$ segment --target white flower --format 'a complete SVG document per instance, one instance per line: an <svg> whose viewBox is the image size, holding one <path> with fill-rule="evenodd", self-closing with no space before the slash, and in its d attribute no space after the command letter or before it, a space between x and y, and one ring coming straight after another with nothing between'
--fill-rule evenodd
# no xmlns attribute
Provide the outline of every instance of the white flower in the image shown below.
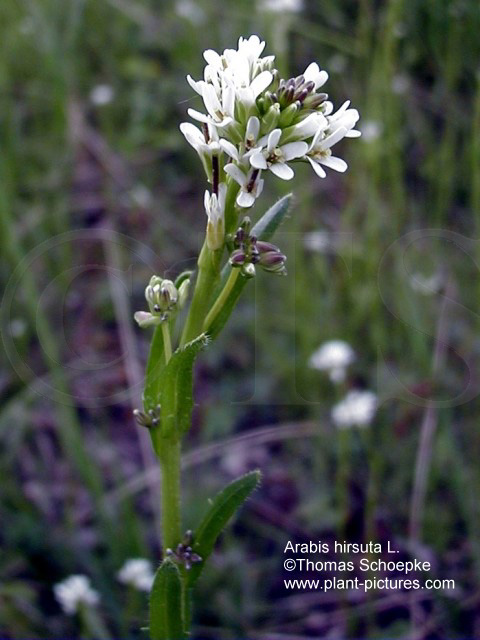
<svg viewBox="0 0 480 640"><path fill-rule="evenodd" d="M234 118L234 103L236 98L248 109L254 106L256 98L271 84L273 77L270 71L266 68L273 64L274 56L261 59L260 56L265 46L265 42L260 40L256 34L247 39L240 37L238 44L238 50L226 49L222 55L211 49L204 51L204 55L207 65L204 70L204 80L196 81L187 75L187 80L194 90L201 95L209 115L203 114L193 109L189 109L189 113L193 118L203 122L211 122L217 126L224 127L230 124Z"/></svg>
<svg viewBox="0 0 480 640"><path fill-rule="evenodd" d="M225 210L226 186L223 182L218 188L218 195L214 193L210 194L208 190L205 191L204 198L204 202L206 213L208 217L207 230L206 237L208 246L210 250L215 250L223 248L225 232L224 216Z"/></svg>
<svg viewBox="0 0 480 640"><path fill-rule="evenodd" d="M205 21L205 14L203 10L195 3L191 0L180 0L175 3L175 11L179 16L188 20L192 23L198 25Z"/></svg>
<svg viewBox="0 0 480 640"><path fill-rule="evenodd" d="M78 610L80 605L85 605L94 606L98 604L99 600L99 596L98 592L92 589L90 585L90 580L85 575L72 575L54 586L54 594L57 601L67 615L74 615Z"/></svg>
<svg viewBox="0 0 480 640"><path fill-rule="evenodd" d="M215 127L211 125L207 125L207 131L208 141L206 140L204 132L191 123L185 122L180 124L180 130L192 147L196 150L199 155L211 155L220 152L220 147L218 143L218 135Z"/></svg>
<svg viewBox="0 0 480 640"><path fill-rule="evenodd" d="M225 172L233 178L241 187L236 199L238 206L245 208L253 206L255 199L259 197L263 189L264 180L260 178L261 174L261 170L253 168L245 173L241 168L232 163L229 163L224 168Z"/></svg>
<svg viewBox="0 0 480 640"><path fill-rule="evenodd" d="M443 279L439 273L433 273L430 277L416 271L409 280L411 288L415 291L424 295L433 295L437 293L441 290L443 283Z"/></svg>
<svg viewBox="0 0 480 640"><path fill-rule="evenodd" d="M353 138L358 137L362 134L360 131L354 129L355 124L359 121L359 113L357 109L349 108L350 101L346 101L334 114L328 115L328 123L329 121L328 133L334 133L338 128L343 128L346 130L345 137Z"/></svg>
<svg viewBox="0 0 480 640"><path fill-rule="evenodd" d="M322 178L326 178L326 173L321 164L340 172L344 172L348 167L347 163L338 157L332 156L330 148L345 136L346 132L345 128L339 128L333 133L322 138L325 132L320 129L314 137L306 155L307 159L310 163L317 175Z"/></svg>
<svg viewBox="0 0 480 640"><path fill-rule="evenodd" d="M269 169L273 174L282 179L289 180L293 178L294 172L287 162L296 158L303 157L308 149L307 143L300 141L287 143L282 146L278 146L282 131L281 129L275 129L266 138L266 147L258 149L251 155L250 162L253 167L264 170ZM263 138L259 144L265 142Z"/></svg>
<svg viewBox="0 0 480 640"><path fill-rule="evenodd" d="M104 84L100 84L93 88L90 94L90 100L94 105L99 106L103 106L110 103L113 99L114 95L114 91L112 87L108 85Z"/></svg>
<svg viewBox="0 0 480 640"><path fill-rule="evenodd" d="M354 352L350 345L344 341L340 340L332 340L325 343L310 356L309 363L310 367L318 370L327 371L332 382L343 382L345 378L346 368L354 362L355 358Z"/></svg>
<svg viewBox="0 0 480 640"><path fill-rule="evenodd" d="M257 98L271 83L273 79L273 77L270 71L264 70L257 76L256 76L250 84L246 86L242 86L237 89L237 96L240 101L246 108L250 108L254 105Z"/></svg>
<svg viewBox="0 0 480 640"><path fill-rule="evenodd" d="M154 575L150 561L142 558L128 559L117 574L118 580L122 583L133 587L136 589L149 592L152 587L154 579Z"/></svg>
<svg viewBox="0 0 480 640"><path fill-rule="evenodd" d="M319 132L325 130L329 125L327 118L322 113L316 112L308 115L305 119L293 126L292 132L288 134L288 139L304 140L313 136Z"/></svg>
<svg viewBox="0 0 480 640"><path fill-rule="evenodd" d="M235 90L230 84L223 87L220 98L213 84L203 83L202 88L202 96L208 115L202 113L191 108L187 111L190 116L196 120L205 123L210 123L217 127L222 128L232 123L234 118L235 96Z"/></svg>
<svg viewBox="0 0 480 640"><path fill-rule="evenodd" d="M398 74L392 77L391 87L394 94L403 95L409 90L410 86L410 81L407 75L401 74Z"/></svg>
<svg viewBox="0 0 480 640"><path fill-rule="evenodd" d="M262 11L268 11L274 13L298 13L302 11L303 7L303 0L262 0L260 6Z"/></svg>
<svg viewBox="0 0 480 640"><path fill-rule="evenodd" d="M377 397L372 391L366 391L352 390L345 396L343 400L333 407L331 414L332 419L335 425L341 429L353 427L353 426L364 427L368 426L372 421L376 412L378 401Z"/></svg>
<svg viewBox="0 0 480 640"><path fill-rule="evenodd" d="M338 157L332 156L331 147L345 137L357 137L362 134L354 129L354 127L360 116L356 109L349 109L349 101L346 101L338 111L334 115L326 115L327 126L320 125L319 129L314 136L309 148L306 156L317 175L322 178L326 178L326 173L321 164L339 172L344 172L348 167L347 163ZM327 114L331 110L329 105L326 110Z"/></svg>
<svg viewBox="0 0 480 640"><path fill-rule="evenodd" d="M219 140L220 147L234 160L239 164L248 164L248 160L251 154L254 152L260 130L260 122L257 116L252 116L248 119L243 146L244 147L238 148L229 141L224 139Z"/></svg>

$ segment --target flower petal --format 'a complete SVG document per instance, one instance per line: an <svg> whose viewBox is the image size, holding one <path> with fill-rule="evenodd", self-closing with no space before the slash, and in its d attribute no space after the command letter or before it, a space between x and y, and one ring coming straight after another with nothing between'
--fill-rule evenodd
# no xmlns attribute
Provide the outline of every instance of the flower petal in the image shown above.
<svg viewBox="0 0 480 640"><path fill-rule="evenodd" d="M259 94L263 92L271 83L273 79L272 73L268 71L264 71L258 75L251 83L250 88L253 93L255 100Z"/></svg>
<svg viewBox="0 0 480 640"><path fill-rule="evenodd" d="M242 187L246 182L246 176L238 166L232 163L231 163L224 166L224 171Z"/></svg>
<svg viewBox="0 0 480 640"><path fill-rule="evenodd" d="M335 131L328 136L323 140L321 141L320 146L323 149L327 149L331 147L339 141L344 137L347 131L345 128L341 127Z"/></svg>
<svg viewBox="0 0 480 640"><path fill-rule="evenodd" d="M259 134L260 128L260 122L257 116L251 116L247 123L246 132L246 136L247 140L250 136L255 140L256 140Z"/></svg>
<svg viewBox="0 0 480 640"><path fill-rule="evenodd" d="M275 129L269 134L267 144L267 150L270 152L274 150L277 146L280 139L282 133L281 129Z"/></svg>
<svg viewBox="0 0 480 640"><path fill-rule="evenodd" d="M188 83L194 91L200 95L202 95L202 91L203 81L196 81L189 75L187 75L186 78Z"/></svg>
<svg viewBox="0 0 480 640"><path fill-rule="evenodd" d="M333 156L329 156L321 159L319 162L324 165L329 167L334 170L342 173L346 171L348 167L347 163L343 159Z"/></svg>
<svg viewBox="0 0 480 640"><path fill-rule="evenodd" d="M320 178L324 178L326 177L326 173L324 169L314 160L308 156L307 155L307 159L310 163L315 172Z"/></svg>
<svg viewBox="0 0 480 640"><path fill-rule="evenodd" d="M287 143L281 147L283 153L286 161L293 160L291 159L299 158L304 156L308 150L308 143L300 141L295 142Z"/></svg>
<svg viewBox="0 0 480 640"><path fill-rule="evenodd" d="M238 195L236 201L239 206L243 208L247 208L251 207L254 203L255 202L255 198L252 194L247 192L243 190L241 190Z"/></svg>
<svg viewBox="0 0 480 640"><path fill-rule="evenodd" d="M180 123L179 129L185 137L187 141L192 147L197 148L204 143L203 135L200 130L193 124L188 122Z"/></svg>
<svg viewBox="0 0 480 640"><path fill-rule="evenodd" d="M187 111L188 115L192 118L196 120L204 123L208 123L210 120L208 116L194 109L190 108Z"/></svg>
<svg viewBox="0 0 480 640"><path fill-rule="evenodd" d="M261 151L258 151L251 155L250 160L250 164L254 167L260 169L267 169L268 167L265 157Z"/></svg>
<svg viewBox="0 0 480 640"><path fill-rule="evenodd" d="M221 56L215 51L211 49L204 50L203 56L207 63L217 69L222 69L222 63Z"/></svg>
<svg viewBox="0 0 480 640"><path fill-rule="evenodd" d="M218 113L222 113L222 106L219 101L217 94L213 86L209 84L205 84L203 88L202 95L205 106L210 115L214 120L218 120Z"/></svg>
<svg viewBox="0 0 480 640"><path fill-rule="evenodd" d="M279 162L271 165L270 170L273 174L280 178L284 180L291 180L294 176L294 172L292 168L285 163Z"/></svg>
<svg viewBox="0 0 480 640"><path fill-rule="evenodd" d="M237 161L239 161L239 154L237 149L231 142L224 139L220 139L219 143L222 149L233 159Z"/></svg>

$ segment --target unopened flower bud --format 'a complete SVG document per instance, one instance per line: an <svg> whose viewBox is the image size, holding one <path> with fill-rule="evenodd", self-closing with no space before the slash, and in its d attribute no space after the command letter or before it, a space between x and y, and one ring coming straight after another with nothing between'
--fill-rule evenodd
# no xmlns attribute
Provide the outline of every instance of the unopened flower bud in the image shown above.
<svg viewBox="0 0 480 640"><path fill-rule="evenodd" d="M246 260L246 256L245 252L241 249L237 249L232 252L232 253L229 260L231 265L235 267L238 267L243 266Z"/></svg>
<svg viewBox="0 0 480 640"><path fill-rule="evenodd" d="M280 104L276 101L269 109L265 115L262 120L261 131L263 133L269 131L276 128L280 115Z"/></svg>
<svg viewBox="0 0 480 640"><path fill-rule="evenodd" d="M176 308L179 298L179 293L174 283L167 279L163 279L158 276L152 276L148 285L145 290L145 297L149 307L149 312L139 311L134 314L134 318L141 328L146 328L152 326L156 326L167 320L171 312Z"/></svg>
<svg viewBox="0 0 480 640"><path fill-rule="evenodd" d="M184 306L188 297L189 290L190 286L190 278L186 278L181 284L178 289L178 300L177 305L179 309L182 309Z"/></svg>
<svg viewBox="0 0 480 640"><path fill-rule="evenodd" d="M175 306L178 300L178 292L173 282L169 280L165 279L160 286L159 293L156 298L155 311L167 311L171 309L171 307Z"/></svg>
<svg viewBox="0 0 480 640"><path fill-rule="evenodd" d="M225 224L224 220L226 191L226 185L223 183L218 186L218 194L211 194L205 190L204 202L206 213L208 217L206 237L208 248L213 251L222 248L224 244L225 232Z"/></svg>
<svg viewBox="0 0 480 640"><path fill-rule="evenodd" d="M293 103L283 110L280 115L277 126L281 128L287 127L291 125L299 109L297 103Z"/></svg>
<svg viewBox="0 0 480 640"><path fill-rule="evenodd" d="M274 273L278 275L286 275L286 267L285 269L286 256L276 251L267 251L269 252L262 253L258 261L259 266L260 266L266 271Z"/></svg>

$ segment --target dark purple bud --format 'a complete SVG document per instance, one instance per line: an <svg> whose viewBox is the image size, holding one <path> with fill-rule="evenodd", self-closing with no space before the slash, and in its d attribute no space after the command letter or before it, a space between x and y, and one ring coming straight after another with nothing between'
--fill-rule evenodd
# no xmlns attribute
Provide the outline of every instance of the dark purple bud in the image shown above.
<svg viewBox="0 0 480 640"><path fill-rule="evenodd" d="M283 264L286 260L286 256L280 253L275 251L270 251L272 252L268 252L261 254L259 262L260 266L265 267L270 267L275 266L279 264Z"/></svg>
<svg viewBox="0 0 480 640"><path fill-rule="evenodd" d="M304 89L301 91L295 96L296 100L302 104L305 99L306 99L308 95L308 91L305 89Z"/></svg>
<svg viewBox="0 0 480 640"><path fill-rule="evenodd" d="M314 94L310 95L306 98L304 102L304 106L308 108L315 109L321 104L328 98L328 94L324 93L320 93L318 94Z"/></svg>
<svg viewBox="0 0 480 640"><path fill-rule="evenodd" d="M275 245L269 242L263 241L257 241L256 246L259 252L262 253L275 251L273 252L280 252L280 249Z"/></svg>
<svg viewBox="0 0 480 640"><path fill-rule="evenodd" d="M294 87L292 86L290 86L285 93L283 102L284 101L287 104L291 103L293 101L294 95Z"/></svg>
<svg viewBox="0 0 480 640"><path fill-rule="evenodd" d="M231 265L235 267L240 266L244 264L246 260L246 256L244 251L240 249L238 249L233 251L231 255L229 260Z"/></svg>

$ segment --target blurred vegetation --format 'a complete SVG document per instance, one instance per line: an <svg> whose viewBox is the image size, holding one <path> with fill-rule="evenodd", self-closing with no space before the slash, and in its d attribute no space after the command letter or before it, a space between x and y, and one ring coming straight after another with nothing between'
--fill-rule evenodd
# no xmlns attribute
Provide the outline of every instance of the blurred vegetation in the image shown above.
<svg viewBox="0 0 480 640"><path fill-rule="evenodd" d="M149 336L133 328L132 311L142 307L143 289L152 272L173 274L194 263L205 221L201 198L205 187L196 156L177 129L196 101L183 76L201 74L203 49L232 47L239 35L260 34L285 77L298 74L314 59L331 74L327 90L337 107L347 98L360 110L363 138L341 143L350 171L318 180L308 166L300 166L293 186L297 201L278 241L289 259L289 278L257 277L229 328L198 366L196 389L198 407L185 461L185 518L192 527L199 519L207 498L237 472L259 466L266 477L261 490L225 536L199 590L194 638L402 638L408 635L414 606L417 639L477 638L480 627L479 435L478 431L480 164L480 8L476 0L307 1L299 14L270 14L257 2L126 0L2 0L0 11L0 193L3 365L1 376L0 631L2 638L78 638L75 621L64 616L52 596L52 585L72 573L85 573L102 595L101 611L113 638L137 638L146 615L146 596L129 599L114 574L129 556L158 557L158 479L144 436L133 423L130 410L137 405ZM390 541L402 554L432 561L434 577L456 579L455 592L423 592L413 605L410 594L287 593L282 568L285 542L335 539ZM382 405L370 430L337 433L327 417L342 391L307 366L309 356L323 341L338 338L348 341L359 356L345 386L367 387L378 393ZM414 471L425 423L434 427L422 453L427 486L412 532L411 501L418 484ZM258 206L265 208L292 186L272 178Z"/></svg>

